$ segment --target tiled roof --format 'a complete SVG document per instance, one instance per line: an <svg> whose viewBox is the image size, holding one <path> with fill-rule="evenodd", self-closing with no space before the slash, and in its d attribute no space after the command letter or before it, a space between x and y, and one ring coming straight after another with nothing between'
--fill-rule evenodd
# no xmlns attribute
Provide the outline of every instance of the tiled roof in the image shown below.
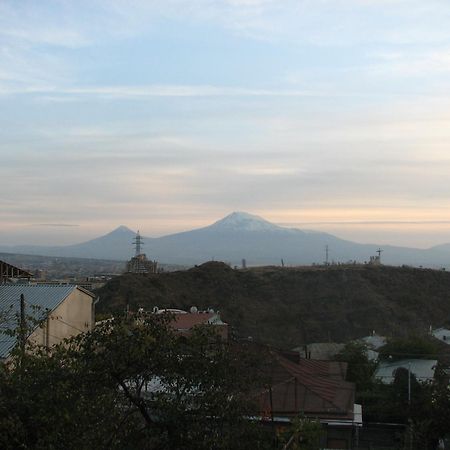
<svg viewBox="0 0 450 450"><path fill-rule="evenodd" d="M200 325L212 323L224 324L217 315L217 313L206 313L198 312L200 313L195 313L175 314L174 319L170 324L174 329L180 330L189 330L194 327Z"/></svg>
<svg viewBox="0 0 450 450"><path fill-rule="evenodd" d="M73 285L26 285L15 284L11 285L0 285L0 359L8 356L16 343L16 337L6 335L3 331L17 328L18 318L20 311L20 297L23 293L25 300L26 315L34 318L38 320L46 316L48 312L53 310L73 291L78 288Z"/></svg>

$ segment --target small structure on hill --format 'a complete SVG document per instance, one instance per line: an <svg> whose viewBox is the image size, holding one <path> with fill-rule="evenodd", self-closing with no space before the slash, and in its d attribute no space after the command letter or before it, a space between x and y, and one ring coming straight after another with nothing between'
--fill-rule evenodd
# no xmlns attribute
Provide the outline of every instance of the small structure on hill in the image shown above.
<svg viewBox="0 0 450 450"><path fill-rule="evenodd" d="M126 272L131 273L142 274L157 273L157 261L152 261L147 258L146 254L141 252L141 249L144 243L139 231L138 231L133 241L135 248L135 256L130 259L127 263Z"/></svg>
<svg viewBox="0 0 450 450"><path fill-rule="evenodd" d="M381 253L384 251L380 248L376 251L377 255L375 256L370 256L369 265L373 265L377 266L381 265Z"/></svg>

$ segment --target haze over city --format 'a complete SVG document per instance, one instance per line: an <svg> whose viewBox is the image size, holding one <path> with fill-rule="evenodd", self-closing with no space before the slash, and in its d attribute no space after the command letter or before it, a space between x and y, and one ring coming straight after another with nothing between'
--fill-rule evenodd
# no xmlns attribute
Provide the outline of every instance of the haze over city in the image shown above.
<svg viewBox="0 0 450 450"><path fill-rule="evenodd" d="M122 224L153 237L208 225L235 210L257 214L279 225L325 231L353 241L421 247L450 242L449 156L450 120L450 14L447 2L435 0L334 0L306 1L254 0L76 1L4 1L0 2L0 177L3 187L0 196L0 244L69 244L84 241L108 232Z"/></svg>

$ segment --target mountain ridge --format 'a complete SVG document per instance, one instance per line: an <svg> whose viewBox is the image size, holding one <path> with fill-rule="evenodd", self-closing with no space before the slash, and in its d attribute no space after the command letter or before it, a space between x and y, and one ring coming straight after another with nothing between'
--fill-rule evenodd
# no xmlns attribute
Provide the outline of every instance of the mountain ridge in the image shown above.
<svg viewBox="0 0 450 450"><path fill-rule="evenodd" d="M329 248L329 262L347 262L355 261L363 263L376 254L379 244L362 244L339 238L328 233L284 227L274 224L260 217L244 212L234 212L207 226L155 238L143 236L143 251L152 259L171 264L192 265L215 259L225 261L233 265L240 265L245 258L247 265L279 265L282 259L286 265L300 265L321 264L325 259L325 246ZM132 243L136 233L124 225L120 225L109 233L82 243L65 246L0 246L0 251L12 253L51 256L127 260L134 254ZM382 258L386 264L424 266L435 268L450 265L450 244L443 244L429 249L420 249L388 245L384 246Z"/></svg>

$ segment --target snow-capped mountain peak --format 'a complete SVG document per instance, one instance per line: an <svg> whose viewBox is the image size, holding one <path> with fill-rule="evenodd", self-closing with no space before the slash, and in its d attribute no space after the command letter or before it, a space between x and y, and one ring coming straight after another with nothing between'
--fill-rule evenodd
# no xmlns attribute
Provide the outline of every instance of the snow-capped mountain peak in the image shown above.
<svg viewBox="0 0 450 450"><path fill-rule="evenodd" d="M211 225L211 228L225 230L263 231L276 230L281 228L273 224L258 216L254 215L244 212L233 212L222 219L218 221Z"/></svg>

